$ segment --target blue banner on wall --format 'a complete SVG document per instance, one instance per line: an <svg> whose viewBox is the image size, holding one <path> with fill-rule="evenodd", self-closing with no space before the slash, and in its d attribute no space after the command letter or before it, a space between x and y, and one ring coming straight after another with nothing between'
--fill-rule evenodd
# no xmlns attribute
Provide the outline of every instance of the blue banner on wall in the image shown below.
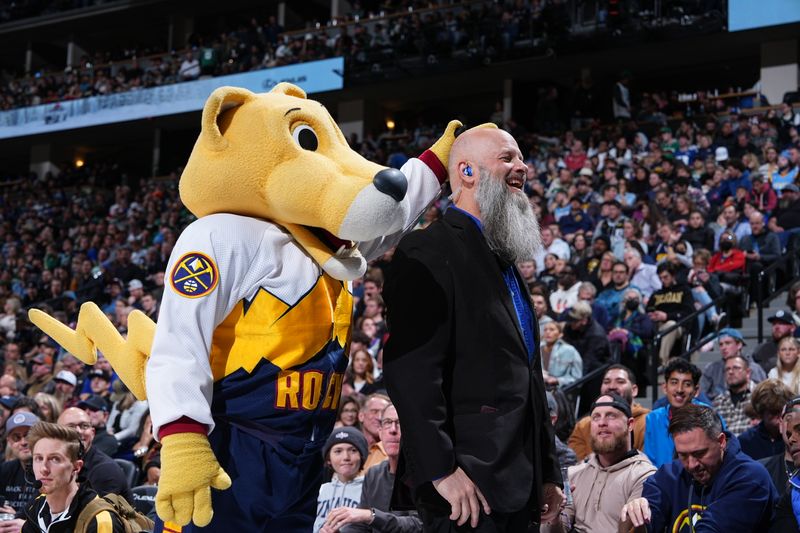
<svg viewBox="0 0 800 533"><path fill-rule="evenodd" d="M148 118L201 110L207 98L216 88L227 85L246 88L254 92L267 92L280 82L288 82L298 85L310 94L324 91L339 90L343 88L344 62L342 57L324 60L168 85L157 87L16 109L0 112L0 139L24 136Z"/></svg>
<svg viewBox="0 0 800 533"><path fill-rule="evenodd" d="M729 31L738 31L776 25L787 24L800 21L800 0L729 0L728 10L729 14L729 20L728 27Z"/></svg>

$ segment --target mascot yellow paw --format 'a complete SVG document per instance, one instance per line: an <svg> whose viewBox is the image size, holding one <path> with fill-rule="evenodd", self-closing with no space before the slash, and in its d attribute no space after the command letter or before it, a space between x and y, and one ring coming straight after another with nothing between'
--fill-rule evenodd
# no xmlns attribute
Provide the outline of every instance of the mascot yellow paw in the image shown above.
<svg viewBox="0 0 800 533"><path fill-rule="evenodd" d="M176 523L182 526L192 521L195 525L202 527L210 523L213 516L210 488L222 490L231 487L231 480L227 473L220 467L205 435L194 433L179 433L163 437L161 453L162 473L156 498L156 510L162 520Z"/></svg>

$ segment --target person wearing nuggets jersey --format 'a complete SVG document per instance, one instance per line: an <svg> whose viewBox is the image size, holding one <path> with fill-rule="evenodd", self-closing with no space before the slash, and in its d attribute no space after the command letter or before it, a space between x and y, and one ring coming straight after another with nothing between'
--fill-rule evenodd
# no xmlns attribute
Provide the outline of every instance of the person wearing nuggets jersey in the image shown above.
<svg viewBox="0 0 800 533"><path fill-rule="evenodd" d="M125 341L90 308L82 309L74 332L42 313L30 313L31 318L73 354L91 362L93 348L102 351L134 394L150 400L153 431L162 444L162 471L155 507L162 521L155 531L212 532L278 532L311 531L323 468L321 450L335 422L344 372L353 305L350 281L366 272L366 262L395 244L442 189L448 156L459 122L451 121L442 137L418 158L411 158L399 171L370 163L349 148L343 135L323 106L306 98L301 88L282 82L268 93L255 94L241 88L223 87L213 92L203 110L202 131L179 182L182 203L199 218L180 235L168 264L166 284L157 325L132 312Z"/></svg>

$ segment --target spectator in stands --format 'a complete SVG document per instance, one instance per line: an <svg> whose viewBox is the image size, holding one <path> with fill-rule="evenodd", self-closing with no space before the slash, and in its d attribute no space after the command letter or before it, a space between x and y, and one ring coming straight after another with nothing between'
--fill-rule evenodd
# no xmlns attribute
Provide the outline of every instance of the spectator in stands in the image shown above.
<svg viewBox="0 0 800 533"><path fill-rule="evenodd" d="M559 322L551 321L544 325L541 346L542 368L545 385L551 388L568 385L583 376L581 357L577 350L562 339L562 326Z"/></svg>
<svg viewBox="0 0 800 533"><path fill-rule="evenodd" d="M102 369L96 366L89 372L87 377L91 395L98 396L107 402L110 401L110 389L111 377L108 371Z"/></svg>
<svg viewBox="0 0 800 533"><path fill-rule="evenodd" d="M607 237L601 236L594 241L593 248L595 254L601 248L605 251L588 260L585 265L585 276L590 282L594 284L600 294L613 284L613 279L612 269L616 259L613 253L607 249L609 240ZM596 243L603 243L599 245Z"/></svg>
<svg viewBox="0 0 800 533"><path fill-rule="evenodd" d="M696 209L690 213L688 225L684 230L683 238L692 245L694 250L704 249L713 251L715 239L714 229L706 224L705 215Z"/></svg>
<svg viewBox="0 0 800 533"><path fill-rule="evenodd" d="M94 446L95 430L86 412L78 408L67 408L58 419L58 424L77 431L85 448L83 476L97 493L102 496L106 494L116 494L124 497L128 502L133 502L132 494L126 478L120 466L109 456Z"/></svg>
<svg viewBox="0 0 800 533"><path fill-rule="evenodd" d="M4 312L0 316L0 336L6 339L13 339L16 333L16 327L17 315L21 308L21 303L19 299L15 297L9 297L3 305Z"/></svg>
<svg viewBox="0 0 800 533"><path fill-rule="evenodd" d="M746 256L744 252L736 246L738 242L734 233L726 231L722 233L719 239L719 251L715 253L712 257L707 270L712 273L717 273L724 288L727 286L736 286L739 282L746 266Z"/></svg>
<svg viewBox="0 0 800 533"><path fill-rule="evenodd" d="M759 211L769 216L778 204L777 196L771 185L770 180L764 178L760 173L756 173L750 176L752 184L752 189L746 198L746 202L754 207Z"/></svg>
<svg viewBox="0 0 800 533"><path fill-rule="evenodd" d="M626 531L632 526L653 531L681 530L687 522L691 528L706 528L710 531L735 531L745 533L759 533L767 530L771 521L778 494L765 468L741 452L738 440L723 428L717 414L708 406L690 405L676 411L669 422L669 433L674 443L679 460L665 464L652 476L645 481L642 496L627 503L622 509L621 518Z"/></svg>
<svg viewBox="0 0 800 533"><path fill-rule="evenodd" d="M77 399L74 395L77 383L77 379L75 375L68 370L62 370L57 373L52 382L54 386L52 392L63 408L72 407L77 405Z"/></svg>
<svg viewBox="0 0 800 533"><path fill-rule="evenodd" d="M600 395L606 395L614 393L622 397L631 407L631 412L634 419L633 430L633 447L641 451L644 445L645 425L646 416L650 411L633 400L638 394L638 388L635 374L628 368L619 364L615 364L609 367L603 378ZM568 445L574 450L579 461L583 461L592 451L591 442L590 417L586 416L577 422L568 440Z"/></svg>
<svg viewBox="0 0 800 533"><path fill-rule="evenodd" d="M585 462L568 469L568 482L574 487L572 503L567 504L561 515L561 520L542 528L543 532L579 531L598 532L616 531L619 526L619 510L629 500L640 497L645 479L654 473L656 469L645 456L631 446L631 435L634 425L634 420L629 403L614 392L599 397L592 406L589 413L592 453Z"/></svg>
<svg viewBox="0 0 800 533"><path fill-rule="evenodd" d="M604 216L595 228L593 234L594 238L600 236L604 236L609 239L612 251L617 258L621 258L624 247L624 224L627 219L622 213L621 204L617 200L612 198L603 202L601 214Z"/></svg>
<svg viewBox="0 0 800 533"><path fill-rule="evenodd" d="M355 392L366 394L374 391L364 389L374 382L374 365L372 357L366 349L360 349L352 352L351 359L351 363L346 374L345 382L351 386Z"/></svg>
<svg viewBox="0 0 800 533"><path fill-rule="evenodd" d="M765 267L771 264L781 256L781 246L777 235L766 228L764 214L759 211L753 211L748 217L752 232L741 240L740 249L744 251L748 262L748 270L754 275Z"/></svg>
<svg viewBox="0 0 800 533"><path fill-rule="evenodd" d="M781 243L782 248L788 245L790 236L800 231L800 188L793 183L784 187L778 205L768 223L769 230L777 234Z"/></svg>
<svg viewBox="0 0 800 533"><path fill-rule="evenodd" d="M642 303L642 293L634 287L629 287L623 292L623 297L619 304L619 309L617 316L609 333L609 341L616 341L621 343L621 354L626 360L636 362L638 368L644 369L646 361L639 359L640 352L653 337L655 333L655 328Z"/></svg>
<svg viewBox="0 0 800 533"><path fill-rule="evenodd" d="M645 423L646 430L643 451L656 467L672 461L675 449L673 441L668 430L670 420L678 410L691 403L697 403L696 397L701 377L701 372L696 366L681 358L673 358L665 366L663 374L665 379L664 390L668 405L655 409L647 415Z"/></svg>
<svg viewBox="0 0 800 533"><path fill-rule="evenodd" d="M365 471L377 464L386 459L386 453L380 441L380 425L381 413L391 402L387 395L378 393L374 393L367 398L359 414L359 420L362 432L367 441L368 447L368 456L364 467Z"/></svg>
<svg viewBox="0 0 800 533"><path fill-rule="evenodd" d="M550 302L552 310L557 314L560 314L575 304L578 300L578 292L580 285L575 272L575 268L572 265L568 264L563 266L557 277L557 289L550 296Z"/></svg>
<svg viewBox="0 0 800 533"><path fill-rule="evenodd" d="M751 411L760 422L756 425L750 427L738 437L743 452L752 458L758 460L775 455L784 455L784 442L781 435L780 423L784 406L795 394L779 380L769 379L758 384L753 390L750 399ZM776 484L776 488L781 488L782 484Z"/></svg>
<svg viewBox="0 0 800 533"><path fill-rule="evenodd" d="M183 60L180 66L179 75L182 81L188 81L196 79L200 76L201 72L199 62L192 51L187 51Z"/></svg>
<svg viewBox="0 0 800 533"><path fill-rule="evenodd" d="M568 244L563 240L555 236L551 228L547 226L542 226L541 231L542 249L534 258L536 264L537 272L540 274L544 268L544 259L546 255L553 254L559 259L567 261L570 257L570 249Z"/></svg>
<svg viewBox="0 0 800 533"><path fill-rule="evenodd" d="M563 338L566 343L574 347L580 355L583 365L583 372L588 373L603 364L610 357L610 349L605 330L592 317L591 307L585 302L580 301L567 311L565 316L566 324L563 331Z"/></svg>
<svg viewBox="0 0 800 533"><path fill-rule="evenodd" d="M699 249L694 252L692 259L692 266L687 275L687 282L691 288L692 295L697 309L704 307L721 296L722 290L717 276L708 272L708 267L712 254L706 249ZM714 304L698 316L698 330L702 335L707 322L717 326L722 318Z"/></svg>
<svg viewBox="0 0 800 533"><path fill-rule="evenodd" d="M800 492L797 487L800 486L800 397L796 396L787 402L784 409L780 427L785 443L785 454L777 461L771 461L765 465L769 471L773 472L773 479L777 478L774 471L778 471L777 477L779 481L784 481L783 485L776 484L781 496L776 506L774 520L769 533L792 533L800 529L800 513L796 512L794 503L800 496Z"/></svg>
<svg viewBox="0 0 800 533"><path fill-rule="evenodd" d="M593 317L606 331L611 327L611 321L605 308L602 306L596 303L595 298L597 294L597 290L593 283L591 283L586 281L579 283L578 296L578 300L589 303L592 309Z"/></svg>
<svg viewBox="0 0 800 533"><path fill-rule="evenodd" d="M777 343L777 365L769 370L768 377L771 379L779 379L795 394L800 393L800 364L797 363L800 358L800 346L797 338L785 334Z"/></svg>
<svg viewBox="0 0 800 533"><path fill-rule="evenodd" d="M131 453L131 447L139 439L142 420L148 411L148 400L138 400L119 379L113 386L114 392L111 397L113 404L107 422L108 431L117 441L119 445L117 452L120 456Z"/></svg>
<svg viewBox="0 0 800 533"><path fill-rule="evenodd" d="M367 450L366 440L358 429L351 427L337 429L329 436L322 451L326 465L333 471L333 476L331 481L322 485L319 491L316 518L313 529L314 533L336 531L341 527L339 516L342 509L356 509L361 499L364 476L360 474L366 458ZM331 514L336 509L337 513Z"/></svg>
<svg viewBox="0 0 800 533"><path fill-rule="evenodd" d="M577 457L574 451L560 439L556 432L555 438L556 454L560 467L563 468L577 464ZM546 396L549 414L551 424L557 432L557 426L559 415L558 403L553 392L547 391Z"/></svg>
<svg viewBox="0 0 800 533"><path fill-rule="evenodd" d="M751 228L748 221L742 220L736 204L733 201L726 203L717 221L719 228L715 233L715 246L714 250L720 250L720 237L725 233L731 234L735 237L735 241L738 242L751 233Z"/></svg>
<svg viewBox="0 0 800 533"><path fill-rule="evenodd" d="M661 289L662 285L657 271L656 266L643 263L641 252L633 248L627 248L624 253L624 261L628 267L631 284L639 289L645 297L645 301L649 300L650 296L657 290Z"/></svg>
<svg viewBox="0 0 800 533"><path fill-rule="evenodd" d="M390 405L385 408L381 418L381 441L385 443L387 459L368 471L364 480L361 499L358 509L337 508L329 514L330 526L328 524L322 529L322 533L331 533L339 530L343 533L388 533L393 532L414 533L422 531L422 523L416 511L389 511L395 484L395 477L399 460L401 440L401 428L395 407Z"/></svg>
<svg viewBox="0 0 800 533"><path fill-rule="evenodd" d="M756 385L751 379L751 372L747 359L741 356L728 357L724 362L725 380L728 389L715 397L713 401L713 407L723 419L729 431L738 437L751 426L750 418L745 411L745 407L749 404L751 393Z"/></svg>
<svg viewBox="0 0 800 533"><path fill-rule="evenodd" d="M33 397L39 407L42 421L55 423L62 410L62 404L57 398L50 394L43 392L39 392Z"/></svg>
<svg viewBox="0 0 800 533"><path fill-rule="evenodd" d="M778 356L778 344L780 340L786 337L791 337L800 323L796 322L794 317L790 311L778 310L775 314L767 319L771 326L771 337L756 348L753 354L753 359L771 374L776 365Z"/></svg>
<svg viewBox="0 0 800 533"><path fill-rule="evenodd" d="M95 432L93 439L93 444L95 448L103 452L109 456L114 456L117 452L119 448L119 442L108 432L107 423L109 416L109 404L102 396L92 395L78 403L78 408L85 411L90 420Z"/></svg>
<svg viewBox="0 0 800 533"><path fill-rule="evenodd" d="M800 282L796 282L792 284L787 292L787 302L786 304L790 313L798 326L795 330L794 336L800 336Z"/></svg>
<svg viewBox="0 0 800 533"><path fill-rule="evenodd" d="M671 222L663 222L658 225L657 232L658 238L656 242L652 253L657 263L668 261L674 264L681 270L687 270L692 267L692 262L693 248L688 242L683 239L680 231L675 228Z"/></svg>
<svg viewBox="0 0 800 533"><path fill-rule="evenodd" d="M658 328L659 331L664 331L674 326L681 320L694 312L694 302L690 289L684 284L678 282L676 264L669 262L658 264L657 271L662 287L653 293L647 304L648 316ZM666 364L675 345L685 332L687 326L683 325L671 331L662 337L659 355L662 364Z"/></svg>
<svg viewBox="0 0 800 533"><path fill-rule="evenodd" d="M337 420L334 426L335 428L344 426L349 427L355 427L360 430L360 425L358 420L358 416L361 409L361 404L358 399L357 395L353 396L345 396L341 398L338 413Z"/></svg>
<svg viewBox="0 0 800 533"><path fill-rule="evenodd" d="M32 358L32 371L25 390L26 395L30 397L34 396L39 392L43 391L53 378L52 369L52 357L40 352Z"/></svg>
<svg viewBox="0 0 800 533"><path fill-rule="evenodd" d="M30 433L33 456L33 470L36 478L40 483L44 496L33 501L27 508L25 513L27 520L21 530L26 533L46 533L52 531L77 531L76 527L81 520L82 511L99 495L91 487L78 482L79 476L85 465L85 460L78 435L75 431L53 424L41 422L32 428ZM120 532L125 530L121 516L115 512L104 510L87 519L87 531L109 531Z"/></svg>
<svg viewBox="0 0 800 533"><path fill-rule="evenodd" d="M711 400L726 390L724 363L729 357L742 356L747 359L751 373L751 379L757 383L759 383L768 377L763 369L754 361L750 355L743 352L745 344L744 338L738 330L731 328L723 328L718 333L718 341L721 358L708 364L705 368L700 383L700 392L704 394Z"/></svg>
<svg viewBox="0 0 800 533"><path fill-rule="evenodd" d="M615 260L611 270L611 276L612 284L601 292L599 293L596 303L604 308L612 322L616 320L620 311L620 303L626 290L631 286L629 279L629 270L627 265L624 261Z"/></svg>
<svg viewBox="0 0 800 533"><path fill-rule="evenodd" d="M567 241L573 242L578 234L591 234L594 226L591 218L583 208L581 200L579 196L573 196L569 201L569 211L558 220L558 224L562 234Z"/></svg>
<svg viewBox="0 0 800 533"><path fill-rule="evenodd" d="M33 479L29 474L31 463L31 450L28 439L29 429L39 421L38 417L30 413L20 412L9 417L5 425L5 433L11 457L0 465L0 495L5 500L0 508L0 512L17 515L12 524L1 524L9 531L18 531L24 521L24 508L39 494L33 484Z"/></svg>

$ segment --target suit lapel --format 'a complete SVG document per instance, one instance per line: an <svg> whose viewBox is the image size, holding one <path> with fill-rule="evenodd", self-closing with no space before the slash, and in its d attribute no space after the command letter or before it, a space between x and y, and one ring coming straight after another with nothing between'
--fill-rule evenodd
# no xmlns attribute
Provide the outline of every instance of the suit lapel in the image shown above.
<svg viewBox="0 0 800 533"><path fill-rule="evenodd" d="M445 221L456 228L461 229L460 233L464 236L468 248L477 251L474 255L476 262L480 262L481 268L487 274L487 280L491 285L491 292L500 295L500 299L507 315L507 320L501 320L501 322L510 335L515 335L522 355L528 360L527 349L518 316L507 284L503 275L503 268L499 259L489 247L483 234L471 219L458 210L448 209L445 213ZM519 280L515 266L513 270L515 278Z"/></svg>

